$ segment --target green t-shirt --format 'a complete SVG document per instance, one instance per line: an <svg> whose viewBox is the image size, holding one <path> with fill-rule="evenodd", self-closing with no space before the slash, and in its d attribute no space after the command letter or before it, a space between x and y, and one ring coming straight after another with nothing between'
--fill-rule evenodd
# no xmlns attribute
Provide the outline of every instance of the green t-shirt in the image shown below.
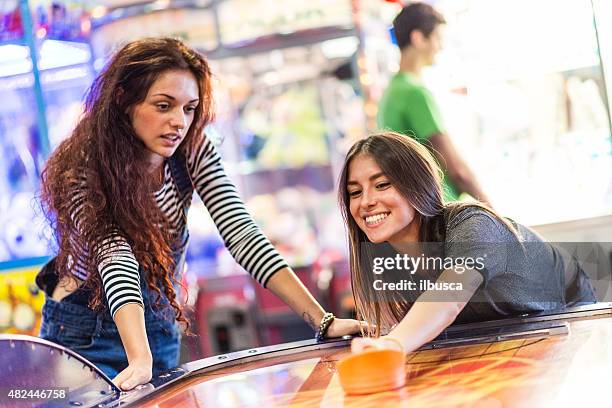
<svg viewBox="0 0 612 408"><path fill-rule="evenodd" d="M438 107L430 91L426 89L418 78L408 73L400 72L393 77L384 93L379 105L378 118L378 127L408 135L422 143L426 142L431 136L445 132ZM445 200L450 201L457 200L460 195L445 173L443 183Z"/></svg>

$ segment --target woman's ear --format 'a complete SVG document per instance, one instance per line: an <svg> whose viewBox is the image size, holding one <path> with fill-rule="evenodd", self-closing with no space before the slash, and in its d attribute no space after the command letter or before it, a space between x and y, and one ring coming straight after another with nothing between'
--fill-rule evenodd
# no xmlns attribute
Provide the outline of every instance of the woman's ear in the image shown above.
<svg viewBox="0 0 612 408"><path fill-rule="evenodd" d="M123 98L125 92L124 92L123 88L119 87L118 87L115 93L115 100L116 104L120 107L122 106ZM129 117L131 117L131 106L129 106L124 109L124 114L128 116Z"/></svg>

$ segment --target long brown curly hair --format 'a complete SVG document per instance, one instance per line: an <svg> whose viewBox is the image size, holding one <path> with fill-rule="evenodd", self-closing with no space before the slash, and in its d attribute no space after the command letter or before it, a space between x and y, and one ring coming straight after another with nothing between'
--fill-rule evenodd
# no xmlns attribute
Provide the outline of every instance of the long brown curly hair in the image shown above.
<svg viewBox="0 0 612 408"><path fill-rule="evenodd" d="M167 70L189 70L195 77L199 87L199 103L194 113L194 119L179 149L185 154L193 151L203 140L203 128L214 119L211 86L211 72L205 58L178 40L167 38L149 38L128 43L115 54L88 90L83 114L71 135L58 146L49 159L43 172L41 198L47 217L54 229L58 250L55 266L60 279L70 275L76 259L84 259L88 277L83 284L94 292L89 306L96 310L106 307L101 277L97 270L100 245L109 234L117 230L125 237L141 267L145 270L148 287L160 296L162 289L173 309L177 320L188 326L173 287L175 265L172 256L171 245L177 237L168 232L167 223L154 198L154 178L149 175L146 146L136 135L127 112L131 107L145 100L150 87ZM74 218L74 196L77 191L83 198L78 220ZM87 247L88 254L78 252Z"/></svg>

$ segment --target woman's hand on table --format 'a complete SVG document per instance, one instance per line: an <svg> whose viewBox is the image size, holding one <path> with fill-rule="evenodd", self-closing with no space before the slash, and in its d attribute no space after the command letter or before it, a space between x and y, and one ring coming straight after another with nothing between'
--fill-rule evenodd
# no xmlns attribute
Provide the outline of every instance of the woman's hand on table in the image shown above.
<svg viewBox="0 0 612 408"><path fill-rule="evenodd" d="M342 336L355 334L361 332L361 327L366 328L366 323L365 322L352 319L346 319L334 318L326 333L326 338L337 337L342 337Z"/></svg>
<svg viewBox="0 0 612 408"><path fill-rule="evenodd" d="M360 338L354 338L351 343L351 352L356 353L362 352L368 349L404 351L404 348L400 340L394 337L386 336L382 336L377 338L366 337Z"/></svg>
<svg viewBox="0 0 612 408"><path fill-rule="evenodd" d="M152 379L152 359L143 358L139 358L129 363L128 367L122 371L112 380L115 385L124 391L130 390L139 385L147 383Z"/></svg>

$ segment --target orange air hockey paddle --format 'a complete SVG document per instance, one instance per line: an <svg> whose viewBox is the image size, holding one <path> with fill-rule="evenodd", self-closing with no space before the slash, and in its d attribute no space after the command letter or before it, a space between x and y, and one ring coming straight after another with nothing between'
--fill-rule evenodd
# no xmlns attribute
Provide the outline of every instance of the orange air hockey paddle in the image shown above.
<svg viewBox="0 0 612 408"><path fill-rule="evenodd" d="M391 390L404 386L406 382L406 378L405 355L403 351L386 349L367 348L366 350L351 355L340 360L336 366L338 371L340 383L342 387L347 394L367 394Z"/></svg>

